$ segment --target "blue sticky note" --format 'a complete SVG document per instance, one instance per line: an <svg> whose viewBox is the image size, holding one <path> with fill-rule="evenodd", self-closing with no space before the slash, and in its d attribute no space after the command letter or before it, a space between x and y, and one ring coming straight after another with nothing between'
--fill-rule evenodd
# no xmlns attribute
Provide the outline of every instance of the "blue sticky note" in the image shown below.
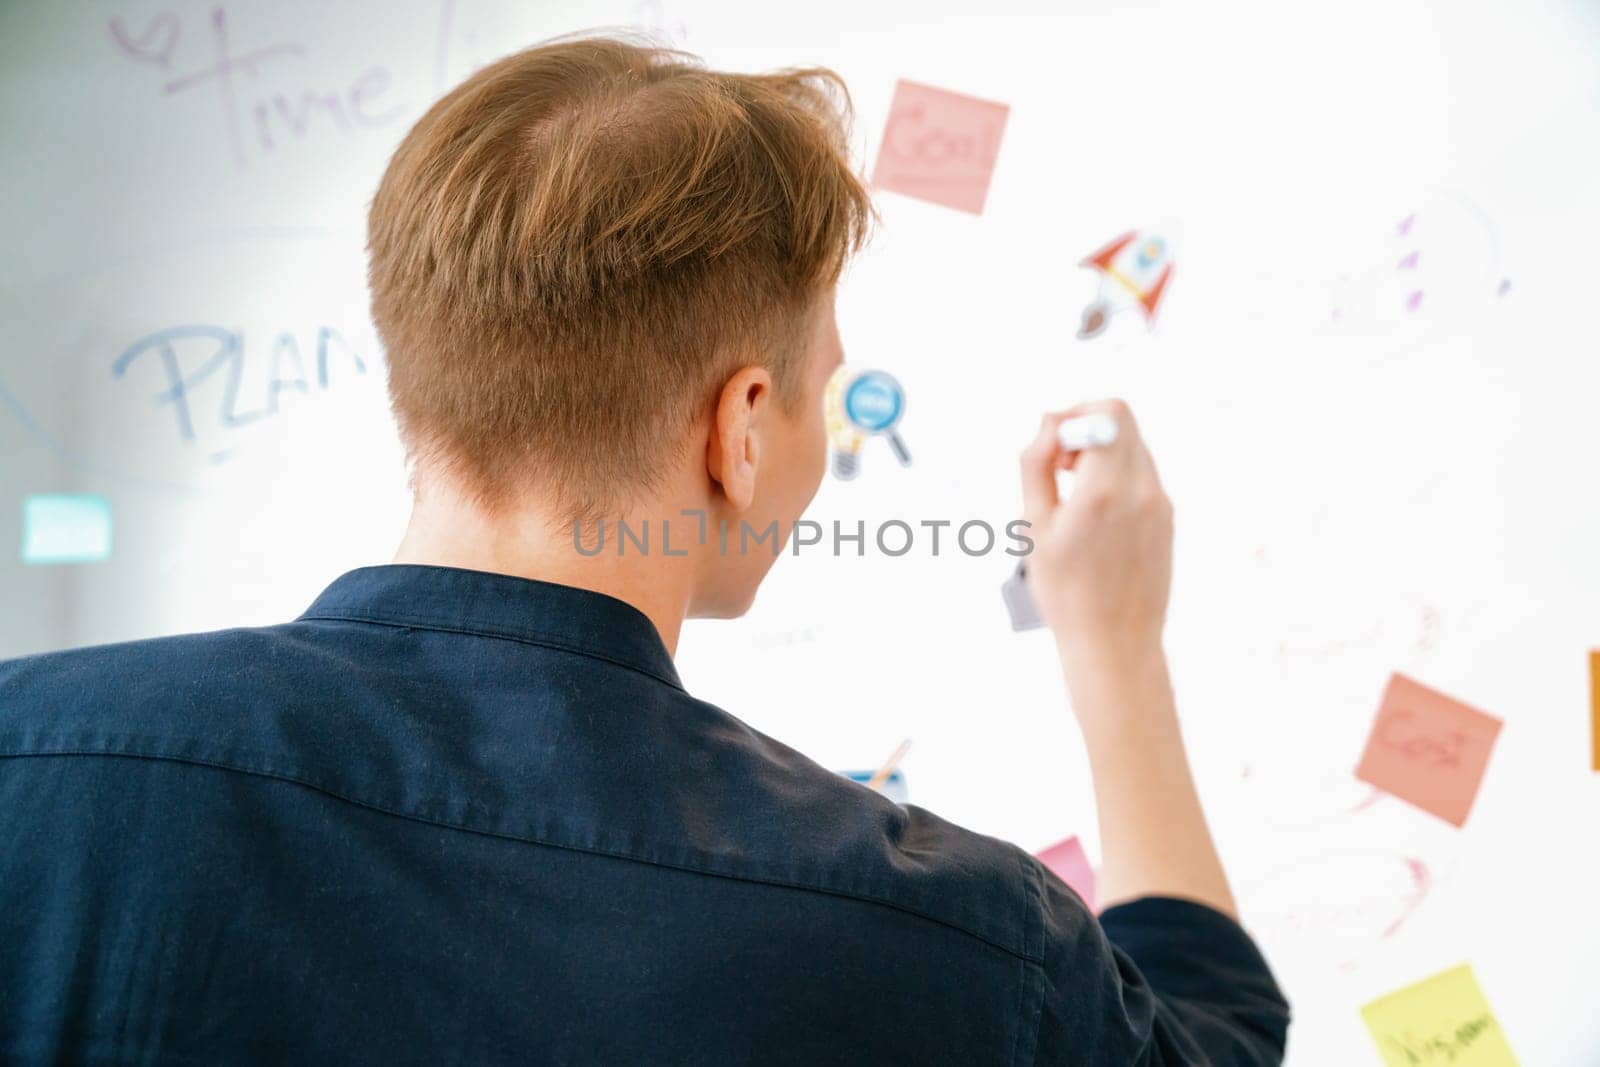
<svg viewBox="0 0 1600 1067"><path fill-rule="evenodd" d="M897 769L890 774L881 790L882 794L897 803L904 804L908 802L909 798L906 780L902 771ZM859 784L866 785L872 778L876 772L869 770L843 771L837 772Z"/></svg>
<svg viewBox="0 0 1600 1067"><path fill-rule="evenodd" d="M49 564L95 562L109 558L112 544L112 517L109 502L99 494L34 494L23 498L23 531L21 557L26 564Z"/></svg>

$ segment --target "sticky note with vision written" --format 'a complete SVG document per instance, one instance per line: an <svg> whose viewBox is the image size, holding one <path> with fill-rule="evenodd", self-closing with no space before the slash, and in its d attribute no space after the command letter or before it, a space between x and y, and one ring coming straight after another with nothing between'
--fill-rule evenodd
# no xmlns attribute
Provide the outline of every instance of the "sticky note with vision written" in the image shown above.
<svg viewBox="0 0 1600 1067"><path fill-rule="evenodd" d="M1007 105L901 79L897 84L871 179L875 186L974 214L982 214L1009 110Z"/></svg>
<svg viewBox="0 0 1600 1067"><path fill-rule="evenodd" d="M1397 673L1388 682L1368 743L1355 773L1358 778L1458 826L1463 826L1478 790L1491 751L1502 724L1500 720Z"/></svg>
<svg viewBox="0 0 1600 1067"><path fill-rule="evenodd" d="M1360 1011L1386 1065L1400 1067L1435 1064L1457 1067L1518 1067L1516 1059L1468 964L1462 964L1368 1003Z"/></svg>

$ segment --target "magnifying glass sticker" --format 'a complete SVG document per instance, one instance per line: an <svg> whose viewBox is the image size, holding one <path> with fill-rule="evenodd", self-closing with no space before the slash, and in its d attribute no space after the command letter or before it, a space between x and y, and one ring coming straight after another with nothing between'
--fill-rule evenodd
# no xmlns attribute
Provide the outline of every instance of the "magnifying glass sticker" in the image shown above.
<svg viewBox="0 0 1600 1067"><path fill-rule="evenodd" d="M905 390L891 374L877 370L867 370L856 376L845 389L843 408L846 420L863 434L885 436L902 466L909 466L911 462L909 450L895 428L903 416L905 404Z"/></svg>

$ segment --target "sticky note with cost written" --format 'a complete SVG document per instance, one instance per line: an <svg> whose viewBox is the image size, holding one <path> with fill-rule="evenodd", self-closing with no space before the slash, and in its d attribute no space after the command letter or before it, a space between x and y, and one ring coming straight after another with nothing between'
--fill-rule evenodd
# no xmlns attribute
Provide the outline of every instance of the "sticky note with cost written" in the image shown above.
<svg viewBox="0 0 1600 1067"><path fill-rule="evenodd" d="M1463 826L1478 790L1495 740L1502 726L1501 720L1453 699L1440 692L1397 673L1388 682L1368 743L1355 773L1358 778L1458 826Z"/></svg>
<svg viewBox="0 0 1600 1067"><path fill-rule="evenodd" d="M1395 1067L1437 1064L1455 1067L1518 1067L1516 1059L1468 964L1462 964L1368 1003L1360 1011L1386 1065Z"/></svg>
<svg viewBox="0 0 1600 1067"><path fill-rule="evenodd" d="M1009 110L1007 105L905 80L898 81L871 179L875 186L974 214L982 214Z"/></svg>

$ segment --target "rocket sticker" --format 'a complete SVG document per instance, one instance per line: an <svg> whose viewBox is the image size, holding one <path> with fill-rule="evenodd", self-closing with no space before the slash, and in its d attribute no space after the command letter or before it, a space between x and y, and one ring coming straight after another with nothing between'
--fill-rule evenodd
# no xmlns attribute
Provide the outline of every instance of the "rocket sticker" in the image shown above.
<svg viewBox="0 0 1600 1067"><path fill-rule="evenodd" d="M1112 315L1131 307L1139 307L1147 326L1151 326L1174 269L1170 241L1158 232L1147 230L1126 232L1084 260L1080 266L1096 270L1101 276L1100 287L1095 299L1084 311L1078 337L1085 339L1092 338L1104 331Z"/></svg>

